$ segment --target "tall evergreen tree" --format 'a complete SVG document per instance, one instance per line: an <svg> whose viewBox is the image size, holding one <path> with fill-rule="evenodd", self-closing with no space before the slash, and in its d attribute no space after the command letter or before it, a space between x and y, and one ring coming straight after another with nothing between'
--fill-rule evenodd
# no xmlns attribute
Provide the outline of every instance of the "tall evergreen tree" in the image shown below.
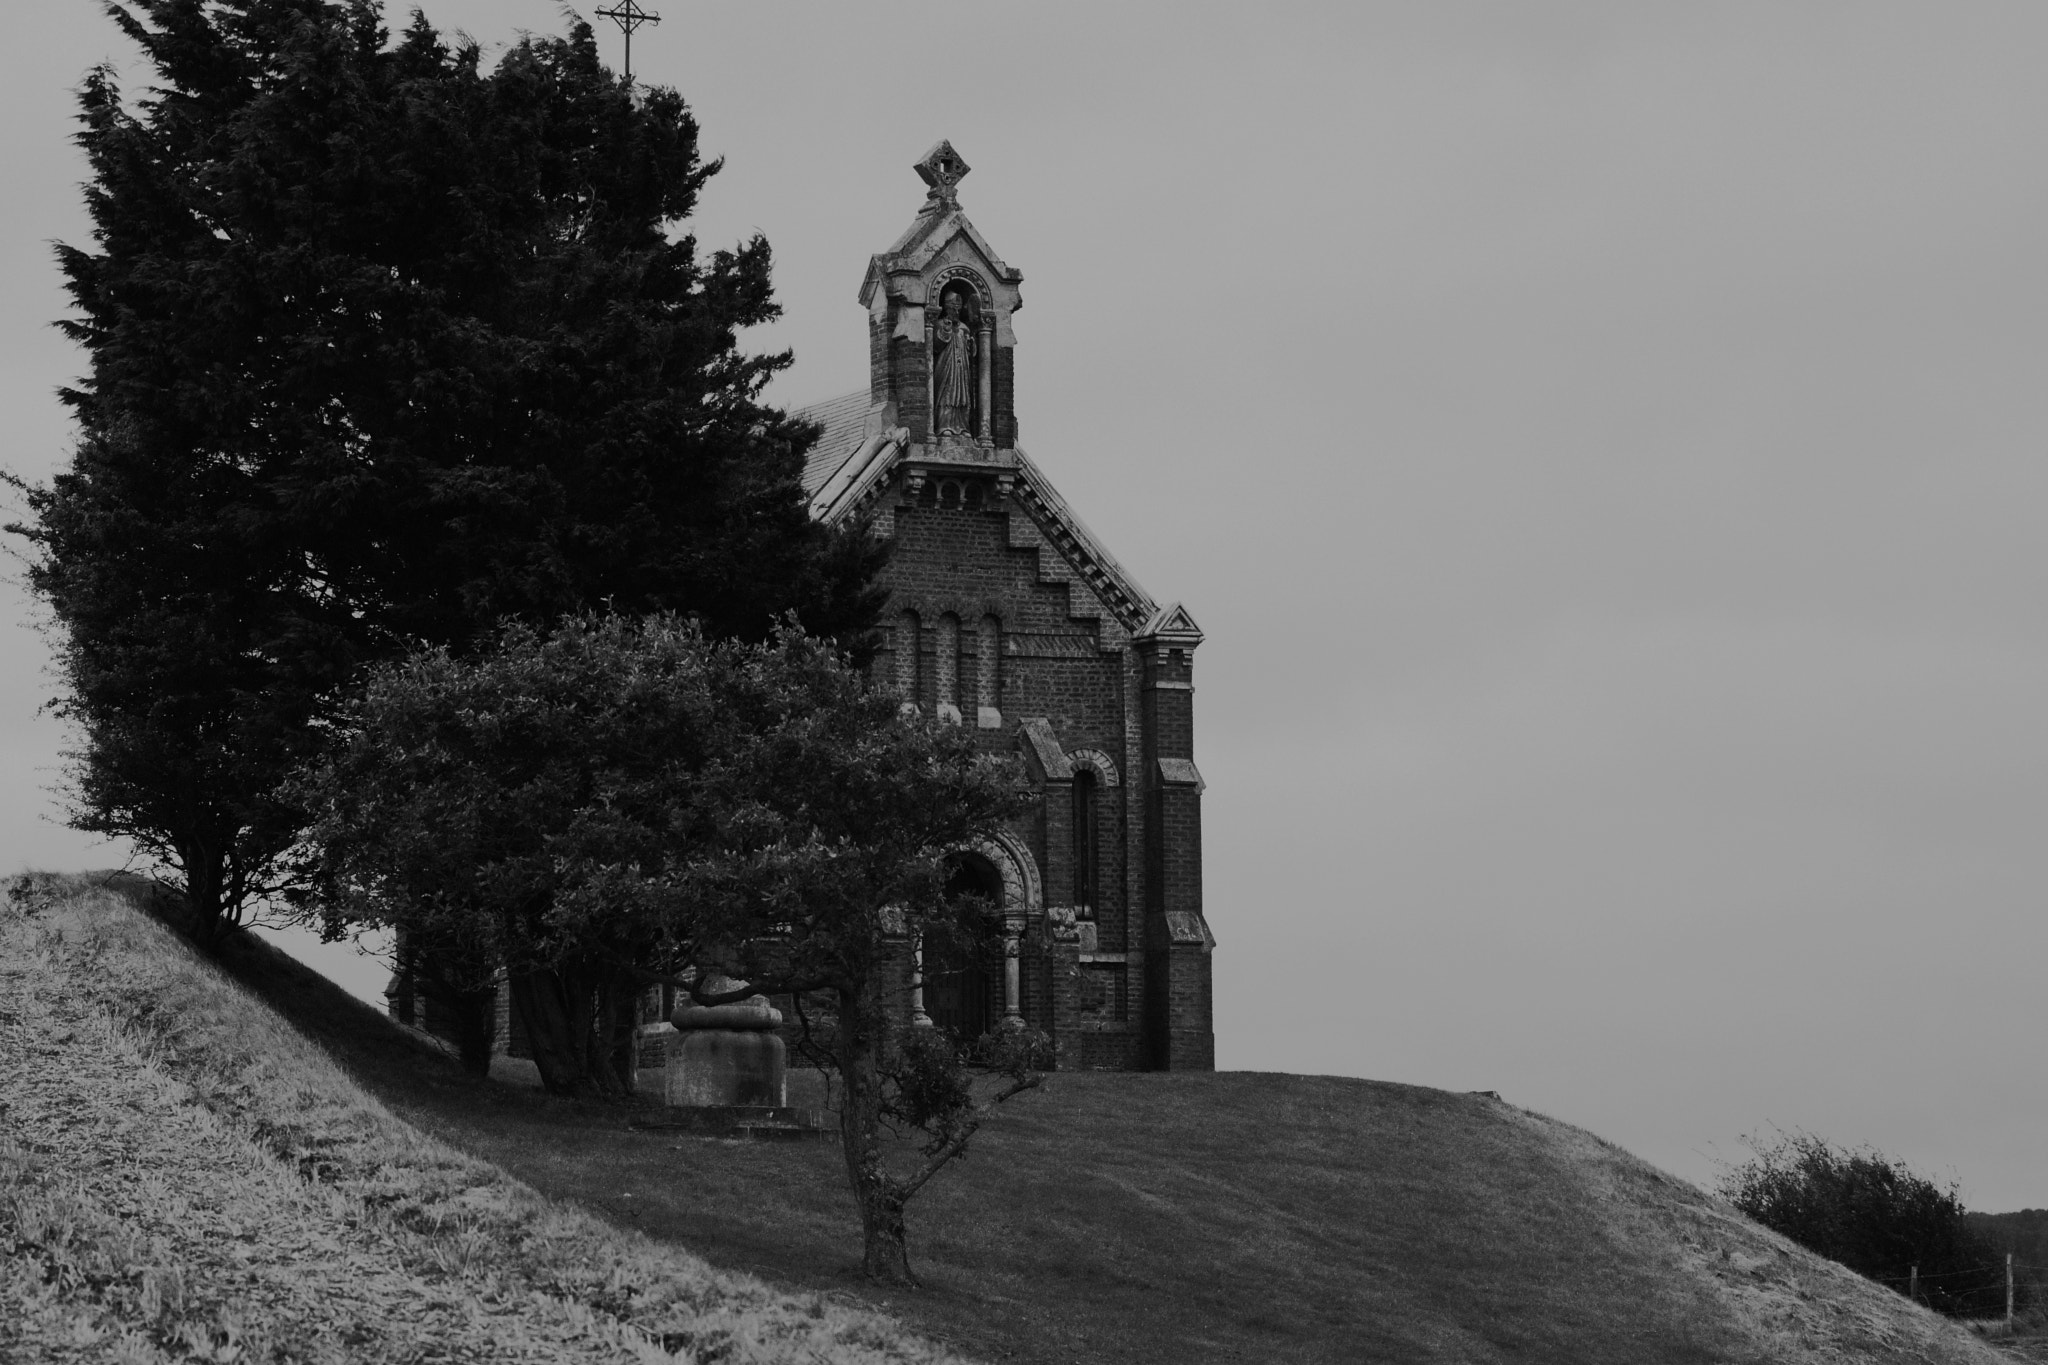
<svg viewBox="0 0 2048 1365"><path fill-rule="evenodd" d="M787 609L815 632L851 639L876 611L873 547L811 524L796 480L813 430L760 402L761 388L790 358L745 354L738 332L776 317L765 240L705 254L680 228L718 164L700 158L696 120L675 91L629 85L602 67L589 26L516 45L487 73L474 43L448 44L418 13L394 43L377 0L134 0L108 9L154 67L153 89L131 108L104 67L80 94L94 243L59 249L77 315L63 324L92 360L88 378L65 394L81 433L71 468L31 490L32 581L63 627L64 712L80 729L73 823L134 841L177 873L208 933L230 924L271 885L299 819L274 789L317 745L321 719L363 664L423 643L464 650L506 617L543 622L588 605L697 613L713 633L758 637Z"/></svg>

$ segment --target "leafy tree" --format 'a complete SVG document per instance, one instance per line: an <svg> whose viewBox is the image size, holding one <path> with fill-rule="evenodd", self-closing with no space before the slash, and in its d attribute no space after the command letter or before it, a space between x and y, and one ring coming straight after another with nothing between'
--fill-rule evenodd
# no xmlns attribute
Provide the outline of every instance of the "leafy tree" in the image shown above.
<svg viewBox="0 0 2048 1365"><path fill-rule="evenodd" d="M2003 1311L2004 1282L2002 1254L1969 1221L1953 1182L1944 1188L1872 1148L1840 1149L1813 1135L1794 1132L1765 1145L1752 1141L1752 1159L1726 1172L1718 1191L1742 1212L1814 1252L1905 1293L1917 1280L1920 1299L1946 1314L1961 1315Z"/></svg>
<svg viewBox="0 0 2048 1365"><path fill-rule="evenodd" d="M448 45L421 16L393 43L374 0L135 0L108 10L154 68L152 93L131 109L106 68L89 76L80 97L94 243L59 249L77 315L63 325L90 355L90 375L64 395L80 425L73 465L46 487L28 489L31 580L62 627L63 713L78 726L74 824L129 839L178 874L201 923L216 932L277 885L299 817L275 796L276 781L315 751L323 717L362 665L425 642L463 650L507 616L541 623L589 605L696 611L714 633L759 637L789 608L813 629L851 639L873 616L875 548L810 523L798 485L802 451L816 432L758 401L788 355L746 355L738 331L775 317L765 241L706 255L679 229L717 165L699 157L696 121L675 91L630 87L601 66L590 29L519 43L487 74L474 44Z"/></svg>
<svg viewBox="0 0 2048 1365"><path fill-rule="evenodd" d="M720 765L713 801L721 854L700 864L692 878L695 926L690 955L704 977L744 979L753 989L790 994L799 1009L821 997L828 1015L804 1028L842 1084L841 1130L848 1176L863 1218L865 1273L888 1282L914 1283L907 1256L904 1207L966 1144L996 1106L1037 1085L1050 1040L1033 1030L960 1041L907 1023L908 945L919 940L971 953L976 947L977 898L949 891L952 854L996 832L1030 803L1018 770L978 752L972 730L901 716L896 698L871 690L829 650L810 642L744 673L733 698L750 739L743 762ZM924 1133L920 1161L908 1170L893 1169L883 1130L906 1124ZM978 1101L966 1071L964 1048L976 1048L1000 1082Z"/></svg>
<svg viewBox="0 0 2048 1365"><path fill-rule="evenodd" d="M948 854L997 830L1025 799L1014 763L978 752L972 732L901 714L895 699L870 691L842 651L791 626L766 645L708 642L694 625L662 616L569 619L547 634L517 624L468 658L439 649L378 668L345 720L350 740L293 794L316 813L307 835L320 902L338 920L384 923L450 946L476 986L503 962L549 1091L617 1095L629 1083L630 993L640 983L665 979L710 1004L763 990L826 1003L816 1034L843 1084L842 1127L848 1176L862 1211L869 1274L909 1281L903 1208L914 1194L961 1153L992 1107L1037 1084L1045 1037L1024 1030L982 1042L1000 1084L978 1098L958 1039L905 1025L911 936L947 936L976 905L948 891ZM921 1162L893 1171L883 1137L885 1124L922 1130ZM714 992L712 984L738 975L747 983Z"/></svg>
<svg viewBox="0 0 2048 1365"><path fill-rule="evenodd" d="M306 834L306 878L331 929L369 923L398 929L412 942L430 945L446 991L483 992L503 967L546 1089L560 1094L617 1095L630 1088L631 1001L643 979L681 967L691 926L686 894L692 862L710 855L716 838L706 770L744 740L723 704L726 678L748 647L709 645L697 626L666 616L640 619L572 617L548 632L513 623L488 647L460 657L440 647L371 670L362 697L340 716L347 735L328 762L289 789L313 815ZM471 1066L488 1066L487 1039Z"/></svg>

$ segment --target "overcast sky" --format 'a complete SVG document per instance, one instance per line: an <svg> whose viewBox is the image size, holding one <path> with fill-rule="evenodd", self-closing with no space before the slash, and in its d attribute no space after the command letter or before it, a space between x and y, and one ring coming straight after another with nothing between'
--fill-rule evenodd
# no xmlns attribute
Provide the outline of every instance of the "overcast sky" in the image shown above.
<svg viewBox="0 0 2048 1365"><path fill-rule="evenodd" d="M766 233L787 317L756 340L798 355L776 398L800 404L865 384L862 269L907 224L923 195L910 163L943 136L974 166L960 199L994 248L1025 274L1017 363L1021 443L1156 598L1184 601L1209 635L1195 664L1220 1064L1497 1090L1701 1181L1770 1124L1891 1150L1991 1210L2047 1205L2048 629L2048 6L2025 3L1814 3L850 4L642 0L667 18L635 42L638 74L682 89L726 163L696 225L709 244ZM0 98L9 129L0 217L0 374L10 468L40 479L67 457L68 427L52 393L82 362L47 324L64 310L48 242L84 239L69 93L92 62L131 58L93 0L41 0L11 16ZM0 864L83 868L119 857L52 823L57 728L35 708L51 690L41 638L10 624L0 682ZM428 16L494 45L563 23L554 0L437 0Z"/></svg>

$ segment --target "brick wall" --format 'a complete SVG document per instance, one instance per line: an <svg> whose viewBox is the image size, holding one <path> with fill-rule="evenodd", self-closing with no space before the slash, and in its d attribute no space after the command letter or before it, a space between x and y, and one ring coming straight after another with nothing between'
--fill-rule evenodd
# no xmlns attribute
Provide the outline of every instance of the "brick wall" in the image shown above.
<svg viewBox="0 0 2048 1365"><path fill-rule="evenodd" d="M887 320L871 317L869 326L871 387L869 400L873 403L886 403L894 397L895 379L893 357L890 343L891 327Z"/></svg>
<svg viewBox="0 0 2048 1365"><path fill-rule="evenodd" d="M1000 449L1014 449L1018 442L1018 425L1015 409L1015 348L998 346L995 351L993 362L993 432L995 445Z"/></svg>
<svg viewBox="0 0 2048 1365"><path fill-rule="evenodd" d="M1050 944L1037 923L1027 928L1020 967L1020 1007L1027 1021L1056 1033L1065 1066L1119 1069L1214 1065L1207 944L1173 944L1162 918L1167 910L1201 911L1199 795L1193 786L1161 783L1156 759L1192 757L1192 666L1186 650L1162 650L1143 664L1114 617L1030 527L1022 510L998 500L990 477L981 507L940 505L934 475L914 500L896 495L893 554L882 581L893 592L889 621L916 621L896 629L874 668L877 678L902 678L925 715L956 704L970 727L986 694L995 696L1002 725L977 732L990 750L1015 752L1020 721L1044 717L1062 751L1099 750L1121 765L1119 786L1098 785L1092 961ZM1046 905L1070 906L1074 889L1072 783L1058 778L1042 783L1043 800L1014 831L1036 860ZM1009 391L1008 351L998 351L996 415L1002 421ZM982 642L984 617L995 617L1000 648L992 678Z"/></svg>
<svg viewBox="0 0 2048 1365"><path fill-rule="evenodd" d="M930 440L930 394L927 376L928 371L927 348L922 338L897 337L887 336L888 364L886 375L886 393L892 393L897 406L897 423L910 429L912 441L923 442Z"/></svg>

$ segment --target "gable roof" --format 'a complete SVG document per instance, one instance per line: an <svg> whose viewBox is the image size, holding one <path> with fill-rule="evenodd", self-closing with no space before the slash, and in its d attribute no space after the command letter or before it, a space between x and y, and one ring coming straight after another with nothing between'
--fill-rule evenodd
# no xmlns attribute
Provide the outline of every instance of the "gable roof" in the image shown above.
<svg viewBox="0 0 2048 1365"><path fill-rule="evenodd" d="M790 416L821 424L825 429L807 457L801 481L806 494L813 496L845 461L865 436L870 403L868 390L863 389L844 396L792 410Z"/></svg>
<svg viewBox="0 0 2048 1365"><path fill-rule="evenodd" d="M907 452L909 432L906 428L881 429L879 409L865 390L792 410L791 415L823 424L825 429L807 461L803 481L814 518L831 523L849 516ZM1128 630L1138 632L1164 613L1065 501L1039 467L1020 449L1014 451L1018 501L1045 537Z"/></svg>

